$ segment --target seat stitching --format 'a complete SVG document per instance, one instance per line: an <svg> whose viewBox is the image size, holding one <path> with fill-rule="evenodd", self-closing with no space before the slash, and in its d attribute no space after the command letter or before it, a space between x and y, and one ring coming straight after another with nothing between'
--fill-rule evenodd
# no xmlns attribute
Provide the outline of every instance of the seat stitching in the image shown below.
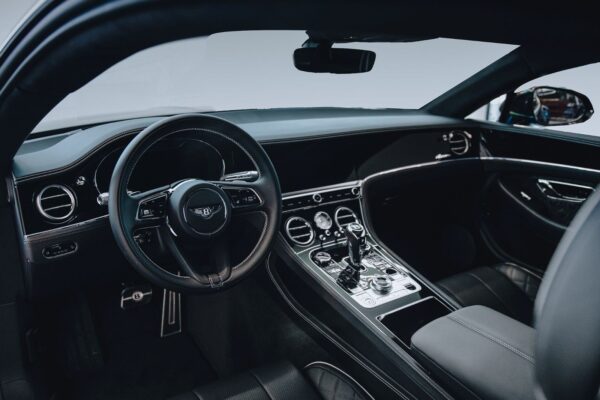
<svg viewBox="0 0 600 400"><path fill-rule="evenodd" d="M502 340L471 325L465 321L456 317L452 315L448 315L448 318L470 330L471 330L492 341L504 347L533 364L535 364L533 357L511 345Z"/></svg>
<svg viewBox="0 0 600 400"><path fill-rule="evenodd" d="M477 399L481 400L481 397L473 391L438 363L433 359L426 354L424 352L414 345L410 347L423 357L433 364L445 375Z"/></svg>
<svg viewBox="0 0 600 400"><path fill-rule="evenodd" d="M252 376L258 383L263 390L265 394L269 397L270 400L275 400L273 396L272 397L265 385L264 386L260 378L256 375L254 371L250 370L252 371L249 371Z"/></svg>
<svg viewBox="0 0 600 400"><path fill-rule="evenodd" d="M319 369L322 375L324 375L327 373L334 375L337 379L337 380L342 381L349 385L352 390L358 395L360 399L365 398L374 399L369 392L358 384L358 382L354 382L352 377L348 375L348 377L338 371L334 369L327 368L322 365L314 365L309 368L314 368ZM350 377L350 379L347 378Z"/></svg>
<svg viewBox="0 0 600 400"><path fill-rule="evenodd" d="M514 315L514 313L512 309L508 305L485 281L476 275L471 272L468 272L468 275L472 276L474 278L478 281L488 290L495 296L506 309L506 310L510 312Z"/></svg>

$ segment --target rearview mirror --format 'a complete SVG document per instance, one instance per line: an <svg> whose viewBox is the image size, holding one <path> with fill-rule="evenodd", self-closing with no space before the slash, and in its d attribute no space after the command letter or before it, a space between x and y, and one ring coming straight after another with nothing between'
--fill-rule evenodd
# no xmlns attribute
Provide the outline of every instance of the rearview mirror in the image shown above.
<svg viewBox="0 0 600 400"><path fill-rule="evenodd" d="M355 49L339 48L333 48L329 46L318 46L316 47L307 47L299 48L294 51L294 64L297 69L305 72L345 74L354 73L362 73L370 71L373 67L375 59L375 53L371 51Z"/></svg>
<svg viewBox="0 0 600 400"><path fill-rule="evenodd" d="M524 91L508 95L503 105L499 121L508 124L553 126L574 124L583 122L592 117L594 111L591 102L585 95L568 89L549 87L534 87Z"/></svg>

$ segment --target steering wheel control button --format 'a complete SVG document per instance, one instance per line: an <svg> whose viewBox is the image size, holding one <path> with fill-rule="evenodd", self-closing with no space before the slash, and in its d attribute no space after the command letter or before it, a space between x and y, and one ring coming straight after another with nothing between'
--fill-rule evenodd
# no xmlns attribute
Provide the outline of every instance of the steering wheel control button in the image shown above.
<svg viewBox="0 0 600 400"><path fill-rule="evenodd" d="M233 208L238 208L252 206L260 205L261 201L259 197L256 192L252 189L242 188L226 188L224 190L230 198Z"/></svg>
<svg viewBox="0 0 600 400"><path fill-rule="evenodd" d="M164 194L157 197L140 202L138 210L138 218L140 219L159 218L165 216L165 208L167 196L168 195Z"/></svg>

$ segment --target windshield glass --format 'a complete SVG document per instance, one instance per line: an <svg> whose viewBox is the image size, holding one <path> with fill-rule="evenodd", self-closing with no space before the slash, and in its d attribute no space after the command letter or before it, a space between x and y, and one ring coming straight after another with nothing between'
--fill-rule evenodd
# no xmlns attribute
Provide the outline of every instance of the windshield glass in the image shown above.
<svg viewBox="0 0 600 400"><path fill-rule="evenodd" d="M370 50L376 53L375 65L370 72L357 74L308 73L297 70L293 64L292 52L308 38L304 31L247 31L222 33L160 45L135 54L110 68L85 86L68 96L49 113L34 131L42 131L141 116L165 115L183 112L296 107L345 107L414 109L419 108L515 48L511 45L448 39L436 39L405 43L358 43L338 44L334 46Z"/></svg>

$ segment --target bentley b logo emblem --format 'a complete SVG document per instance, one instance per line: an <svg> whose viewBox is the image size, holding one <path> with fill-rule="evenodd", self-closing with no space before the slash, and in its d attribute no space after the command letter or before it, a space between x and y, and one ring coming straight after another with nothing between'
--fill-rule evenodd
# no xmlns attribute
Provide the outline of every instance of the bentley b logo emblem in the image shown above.
<svg viewBox="0 0 600 400"><path fill-rule="evenodd" d="M194 214L199 216L205 219L209 219L214 215L221 209L221 205L219 204L215 204L217 205L211 205L200 207L194 208L190 208L190 211Z"/></svg>

